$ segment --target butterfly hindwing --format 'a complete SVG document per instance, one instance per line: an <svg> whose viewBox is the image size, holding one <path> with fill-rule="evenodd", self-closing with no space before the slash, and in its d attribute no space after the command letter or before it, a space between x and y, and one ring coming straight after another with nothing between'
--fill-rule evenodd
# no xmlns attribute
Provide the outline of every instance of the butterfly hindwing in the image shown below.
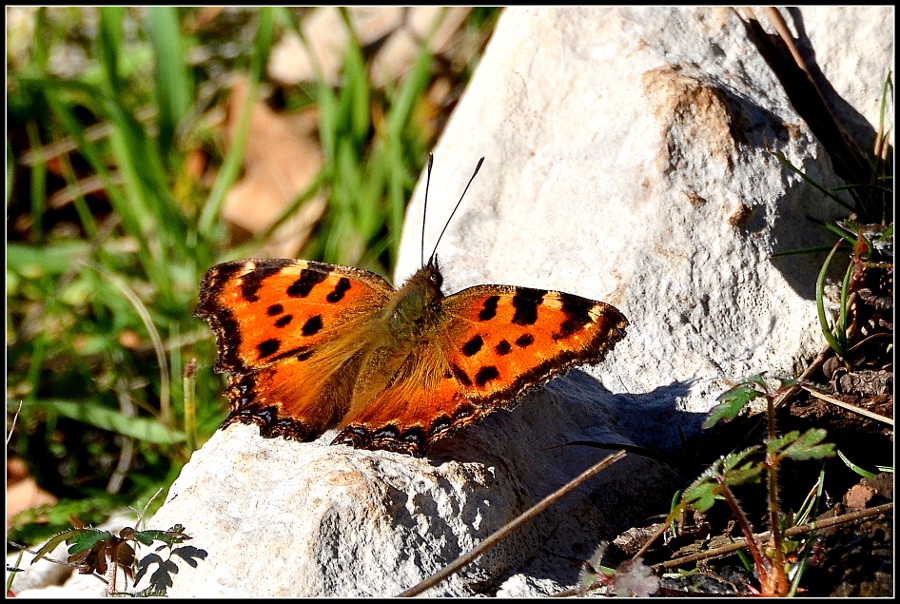
<svg viewBox="0 0 900 604"><path fill-rule="evenodd" d="M434 373L417 371L417 362L410 359L402 371L404 375L376 396L354 417L345 419L346 426L335 439L334 443L350 444L357 448L384 449L422 457L433 442L447 435L459 427L473 423L485 414L484 410L474 407L463 394L456 379L447 372ZM438 367L437 362L428 367Z"/></svg>

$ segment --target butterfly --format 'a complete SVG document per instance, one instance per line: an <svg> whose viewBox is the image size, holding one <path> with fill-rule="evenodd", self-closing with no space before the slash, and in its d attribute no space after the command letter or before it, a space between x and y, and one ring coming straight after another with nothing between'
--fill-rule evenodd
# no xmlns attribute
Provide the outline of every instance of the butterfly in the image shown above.
<svg viewBox="0 0 900 604"><path fill-rule="evenodd" d="M245 259L212 266L204 276L195 315L208 321L215 335L219 354L213 370L226 374L231 411L223 426L238 422L257 425L262 436L312 441L331 428L340 429L332 443L367 449L382 449L421 457L437 441L501 408L513 408L520 396L579 364L598 364L624 335L628 321L615 306L567 293L506 285L480 284L447 296L442 290L443 279L435 252L398 290L377 274L363 269L311 261L287 259Z"/></svg>

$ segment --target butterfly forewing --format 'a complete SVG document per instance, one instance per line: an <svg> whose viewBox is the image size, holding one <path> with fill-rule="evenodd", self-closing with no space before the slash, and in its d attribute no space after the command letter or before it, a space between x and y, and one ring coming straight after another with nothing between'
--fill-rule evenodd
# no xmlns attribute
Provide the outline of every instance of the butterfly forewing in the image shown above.
<svg viewBox="0 0 900 604"><path fill-rule="evenodd" d="M335 265L295 260L244 260L220 264L210 269L203 280L199 304L195 314L209 321L217 338L219 353L216 370L229 373L227 393L233 410L226 423L236 421L258 424L264 437L280 436L309 441L340 420L346 410L359 369L360 351L367 345L364 324L372 319L395 291L380 277L367 271Z"/></svg>
<svg viewBox="0 0 900 604"><path fill-rule="evenodd" d="M526 390L541 385L555 375L579 364L600 362L613 345L624 336L627 320L617 309L610 305L570 294L529 288L497 285L481 285L464 290L445 299L443 317L448 326L442 331L450 336L442 340L443 354L467 398L477 406L501 405L513 399Z"/></svg>
<svg viewBox="0 0 900 604"><path fill-rule="evenodd" d="M317 347L338 336L341 329L358 320L363 320L383 305L394 291L381 277L360 269L299 260L246 260L224 263L211 268L204 277L196 315L209 321L217 337L220 353L215 369L220 372L241 373L265 367L287 358L313 354Z"/></svg>

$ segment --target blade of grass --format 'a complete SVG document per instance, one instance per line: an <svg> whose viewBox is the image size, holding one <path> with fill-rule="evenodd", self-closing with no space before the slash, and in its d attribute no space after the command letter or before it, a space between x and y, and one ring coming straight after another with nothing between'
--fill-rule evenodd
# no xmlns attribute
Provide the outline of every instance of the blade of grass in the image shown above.
<svg viewBox="0 0 900 604"><path fill-rule="evenodd" d="M184 431L186 435L187 445L189 455L198 448L198 441L196 415L196 380L195 376L196 360L192 359L186 364L183 374L184 414Z"/></svg>
<svg viewBox="0 0 900 604"><path fill-rule="evenodd" d="M75 401L55 399L40 399L33 401L26 401L25 406L34 409L42 409L54 412L65 417L72 419L109 431L138 439L143 442L161 444L176 444L185 441L185 435L181 432L169 429L158 420L146 418L133 418L124 416L120 411L93 404L88 401Z"/></svg>
<svg viewBox="0 0 900 604"><path fill-rule="evenodd" d="M87 266L94 270L117 287L131 304L141 319L150 337L156 355L160 370L160 422L167 427L172 425L169 373L167 359L160 336L148 311L141 300L123 280L99 267L88 264Z"/></svg>
<svg viewBox="0 0 900 604"><path fill-rule="evenodd" d="M796 174L800 176L803 180L840 205L850 212L855 212L855 208L850 204L823 187L814 180L809 177L801 170L797 168L781 153L777 151L768 150L780 163Z"/></svg>
<svg viewBox="0 0 900 604"><path fill-rule="evenodd" d="M843 358L845 351L840 341L834 335L831 328L828 324L827 318L825 313L824 298L824 283L828 267L834 255L845 240L841 239L834 246L825 261L817 279L816 286L816 297L818 317L823 335L836 354Z"/></svg>
<svg viewBox="0 0 900 604"><path fill-rule="evenodd" d="M149 231L146 237L141 235L145 233L141 220L143 216L115 183L107 167L99 148L84 137L84 131L69 105L56 91L57 89L79 91L88 94L97 94L97 90L75 82L55 82L46 78L45 92L47 100L53 113L64 129L75 142L79 150L95 172L104 181L104 189L115 212L119 216L126 231L134 236L139 248L137 256L147 274L155 284L164 284L167 280L165 263L158 262L148 243L148 237L155 237L155 233Z"/></svg>
<svg viewBox="0 0 900 604"><path fill-rule="evenodd" d="M98 35L95 41L95 49L102 71L102 85L107 96L111 98L118 98L122 92L122 83L119 76L119 59L123 53L121 52L124 39L124 8L117 6L106 6L99 9L99 28Z"/></svg>
<svg viewBox="0 0 900 604"><path fill-rule="evenodd" d="M43 217L45 210L45 201L47 196L46 187L46 162L40 161L32 166L30 182L31 186L31 221L30 232L31 240L36 242L41 240L43 236ZM26 125L30 148L40 148L40 140L36 124L30 120ZM7 198L9 198L9 187L11 187L11 171L8 178ZM7 157L12 158L11 151Z"/></svg>
<svg viewBox="0 0 900 604"><path fill-rule="evenodd" d="M158 121L158 147L165 157L171 152L177 127L189 110L194 93L193 86L184 57L184 44L181 36L177 7L153 7L148 9L147 22L147 33L155 55L154 89L159 110Z"/></svg>

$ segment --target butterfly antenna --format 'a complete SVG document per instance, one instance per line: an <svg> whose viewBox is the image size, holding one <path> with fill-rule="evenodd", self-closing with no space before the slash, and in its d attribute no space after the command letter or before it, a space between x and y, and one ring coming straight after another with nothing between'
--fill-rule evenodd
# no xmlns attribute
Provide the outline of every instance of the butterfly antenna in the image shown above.
<svg viewBox="0 0 900 604"><path fill-rule="evenodd" d="M425 220L427 209L428 192L433 164L433 153L429 153L427 168L425 199L423 203L423 209L422 230L421 241L420 256L421 266L424 266L424 250L425 228Z"/></svg>
<svg viewBox="0 0 900 604"><path fill-rule="evenodd" d="M438 245L455 213L460 205L468 189L478 172L485 158L481 157L478 162L470 179L465 188L459 200L453 210L438 238L433 251L430 257L430 259L434 257Z"/></svg>

